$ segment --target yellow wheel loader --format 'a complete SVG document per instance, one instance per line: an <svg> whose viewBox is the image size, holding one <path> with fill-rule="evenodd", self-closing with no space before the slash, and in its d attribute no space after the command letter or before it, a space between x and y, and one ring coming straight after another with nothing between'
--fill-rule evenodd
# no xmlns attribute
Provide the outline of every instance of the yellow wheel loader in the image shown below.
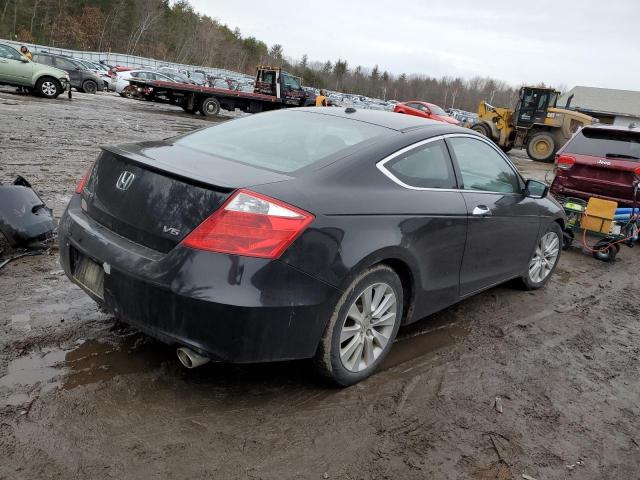
<svg viewBox="0 0 640 480"><path fill-rule="evenodd" d="M494 141L505 153L513 148L525 148L529 157L534 161L547 162L552 162L557 150L568 141L579 128L593 123L593 118L587 115L567 109L557 108L556 104L560 92L548 88L522 87L519 93L519 99L515 109L495 107L485 102L481 102L478 109L479 121L472 125L471 129L486 136Z"/></svg>

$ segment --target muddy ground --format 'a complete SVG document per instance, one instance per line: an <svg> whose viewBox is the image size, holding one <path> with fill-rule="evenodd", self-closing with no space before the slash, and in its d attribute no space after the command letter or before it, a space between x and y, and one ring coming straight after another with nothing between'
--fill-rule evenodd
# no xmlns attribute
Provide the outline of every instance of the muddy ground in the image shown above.
<svg viewBox="0 0 640 480"><path fill-rule="evenodd" d="M20 258L0 270L0 478L129 479L151 478L238 479L338 478L343 479L522 479L524 474L536 479L640 479L640 283L637 272L639 251L623 248L614 264L601 263L575 249L563 254L558 270L545 290L526 293L509 286L497 287L405 329L381 372L357 386L341 390L326 387L312 376L307 362L243 366L210 364L190 372L180 367L171 349L113 321L61 273L55 249L49 255ZM211 123L169 107L126 99L104 93L50 101L16 94L6 88L0 92L0 182L11 181L18 173L28 178L59 217L79 177L96 156L100 145L162 138ZM531 163L517 151L512 157L527 175L543 179L549 166ZM502 414L494 407L499 396Z"/></svg>

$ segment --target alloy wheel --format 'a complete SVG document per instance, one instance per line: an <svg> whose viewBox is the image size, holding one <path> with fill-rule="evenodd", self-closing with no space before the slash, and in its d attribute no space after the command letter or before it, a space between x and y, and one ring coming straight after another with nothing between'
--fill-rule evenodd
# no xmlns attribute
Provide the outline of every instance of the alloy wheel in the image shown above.
<svg viewBox="0 0 640 480"><path fill-rule="evenodd" d="M49 81L46 81L42 83L42 85L41 90L44 95L49 96L55 95L57 91L57 87L56 86L53 82Z"/></svg>
<svg viewBox="0 0 640 480"><path fill-rule="evenodd" d="M536 248L529 265L529 276L531 281L535 283L539 283L545 280L551 272L558 258L560 247L560 240L556 232L548 232L542 236Z"/></svg>
<svg viewBox="0 0 640 480"><path fill-rule="evenodd" d="M385 350L392 335L397 318L397 305L396 296L391 286L385 283L377 283L366 288L356 299L350 307L344 320L340 334L340 358L344 367L351 372L358 372L370 368Z"/></svg>

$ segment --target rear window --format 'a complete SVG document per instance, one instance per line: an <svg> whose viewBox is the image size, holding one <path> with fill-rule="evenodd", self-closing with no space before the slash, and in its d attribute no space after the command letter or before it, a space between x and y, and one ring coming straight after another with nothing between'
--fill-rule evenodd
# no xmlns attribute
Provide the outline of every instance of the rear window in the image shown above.
<svg viewBox="0 0 640 480"><path fill-rule="evenodd" d="M278 172L290 172L298 170L339 152L361 144L369 140L393 132L390 129L358 121L328 115L305 112L282 111L253 115L207 128L179 138L174 143L182 146L253 166L261 167Z"/></svg>
<svg viewBox="0 0 640 480"><path fill-rule="evenodd" d="M640 161L640 134L632 131L585 128L568 143L563 152L568 153L601 157L617 158L636 161Z"/></svg>

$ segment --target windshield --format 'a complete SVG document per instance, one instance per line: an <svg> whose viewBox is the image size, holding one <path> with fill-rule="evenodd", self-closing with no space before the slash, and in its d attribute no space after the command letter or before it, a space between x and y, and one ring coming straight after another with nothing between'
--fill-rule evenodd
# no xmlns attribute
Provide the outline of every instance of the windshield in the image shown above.
<svg viewBox="0 0 640 480"><path fill-rule="evenodd" d="M431 104L429 108L430 108L431 112L437 115L448 116L448 114L440 107L436 105Z"/></svg>
<svg viewBox="0 0 640 480"><path fill-rule="evenodd" d="M322 159L374 138L394 132L386 128L354 120L327 115L306 112L280 111L246 117L201 130L179 138L175 144L243 163L279 172L291 172L310 165Z"/></svg>
<svg viewBox="0 0 640 480"><path fill-rule="evenodd" d="M592 128L583 128L567 145L564 150L564 153L570 153L600 157L604 157L617 158L636 161L640 160L640 132L621 130L615 130Z"/></svg>

